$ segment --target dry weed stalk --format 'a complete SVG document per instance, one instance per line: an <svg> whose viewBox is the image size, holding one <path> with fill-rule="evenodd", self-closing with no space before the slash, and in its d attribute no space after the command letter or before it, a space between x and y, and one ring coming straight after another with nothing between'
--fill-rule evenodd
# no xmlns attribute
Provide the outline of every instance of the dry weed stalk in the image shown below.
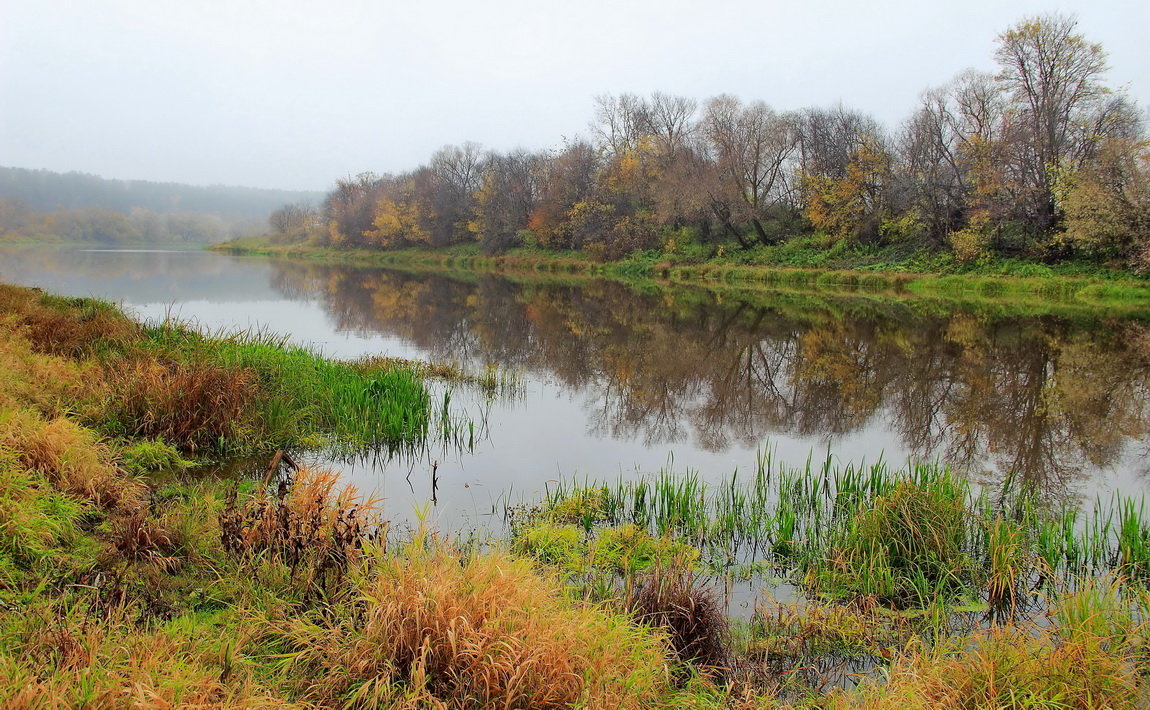
<svg viewBox="0 0 1150 710"><path fill-rule="evenodd" d="M386 531L386 523L379 521L376 512L378 499L362 500L353 486L338 487L340 474L329 469L304 466L295 471L295 477L280 484L276 493L271 495L263 485L255 497L241 503L236 488L230 492L220 516L221 538L224 548L231 553L250 559L258 555L268 555L289 567L294 577L306 573L309 582L325 590L329 582L338 581L362 550L365 543L380 540Z"/></svg>

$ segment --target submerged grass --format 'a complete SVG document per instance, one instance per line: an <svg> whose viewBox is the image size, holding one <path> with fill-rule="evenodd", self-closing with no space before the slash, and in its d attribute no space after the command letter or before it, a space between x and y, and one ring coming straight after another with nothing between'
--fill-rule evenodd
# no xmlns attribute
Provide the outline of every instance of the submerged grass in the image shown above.
<svg viewBox="0 0 1150 710"><path fill-rule="evenodd" d="M1049 591L1080 574L1118 573L1129 579L1143 579L1150 564L1150 524L1144 519L1142 501L1119 494L1097 499L1086 514L1069 504L1052 507L1034 491L1015 491L992 502L985 493L938 465L914 464L895 470L880 462L869 466L836 466L831 457L798 468L776 465L766 451L753 474L705 482L697 472L663 470L651 476L606 484L563 482L551 487L538 515L586 521L586 529L631 524L660 536L674 535L701 549L703 563L717 570L759 561L816 593L848 600L870 598L896 608L929 608L938 604L980 604L1009 615L1034 606L1036 589Z"/></svg>

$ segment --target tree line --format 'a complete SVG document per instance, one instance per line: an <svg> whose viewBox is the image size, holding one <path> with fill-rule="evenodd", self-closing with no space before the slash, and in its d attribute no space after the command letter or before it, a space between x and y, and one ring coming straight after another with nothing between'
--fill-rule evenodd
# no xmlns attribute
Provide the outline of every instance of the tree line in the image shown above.
<svg viewBox="0 0 1150 710"><path fill-rule="evenodd" d="M137 207L125 212L96 206L48 211L36 211L23 201L0 198L0 242L75 242L107 245L146 244L213 244L248 233L259 226L259 221L223 218L218 215L189 212L160 213Z"/></svg>
<svg viewBox="0 0 1150 710"><path fill-rule="evenodd" d="M231 221L246 219L265 220L271 212L287 201L322 199L322 193L312 192L216 185L204 186L137 180L110 179L78 172L60 173L42 169L32 169L0 166L0 199L18 203L30 210L44 212L97 208L107 209L126 214L137 208L157 213L189 213L214 214Z"/></svg>
<svg viewBox="0 0 1150 710"><path fill-rule="evenodd" d="M110 244L214 243L260 230L268 215L286 200L318 199L322 193L223 186L198 186L137 180L115 180L82 173L59 173L41 169L30 169L0 166L0 241L65 241Z"/></svg>
<svg viewBox="0 0 1150 710"><path fill-rule="evenodd" d="M339 180L317 209L298 202L278 209L269 220L277 240L307 240L320 246L389 249L415 246L436 248L475 241L488 253L521 246L584 250L602 259L620 258L636 250L668 247L678 241L707 245L713 250L751 250L810 233L855 245L904 244L952 252L960 262L1000 255L1057 260L1078 256L1150 266L1150 152L1142 112L1127 95L1106 85L1107 52L1078 32L1075 18L1055 14L1026 18L997 37L997 74L967 71L941 87L926 91L912 115L895 131L865 113L842 106L779 112L763 102L722 95L703 101L656 92L647 97L630 94L597 96L590 136L570 139L556 150L493 152L473 143L441 148L423 165L403 174L363 174Z"/></svg>

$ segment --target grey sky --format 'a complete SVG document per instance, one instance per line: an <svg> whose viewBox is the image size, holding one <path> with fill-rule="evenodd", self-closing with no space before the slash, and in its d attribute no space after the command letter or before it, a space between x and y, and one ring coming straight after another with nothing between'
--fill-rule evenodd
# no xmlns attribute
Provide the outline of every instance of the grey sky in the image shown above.
<svg viewBox="0 0 1150 710"><path fill-rule="evenodd" d="M1110 85L1125 86L1144 108L1150 101L1150 4L1142 0L1091 0L1078 7L1048 0L883 1L832 0L591 0L582 2L441 0L394 2L248 0L0 0L0 165L89 172L111 177L324 190L339 176L365 170L400 171L417 166L441 145L473 140L495 149L552 147L587 128L595 94L659 90L701 98L725 92L766 101L781 111L842 101L895 127L909 114L922 90L945 83L965 68L993 69L994 36L1024 16L1053 10L1075 14L1087 39L1103 43L1110 55Z"/></svg>

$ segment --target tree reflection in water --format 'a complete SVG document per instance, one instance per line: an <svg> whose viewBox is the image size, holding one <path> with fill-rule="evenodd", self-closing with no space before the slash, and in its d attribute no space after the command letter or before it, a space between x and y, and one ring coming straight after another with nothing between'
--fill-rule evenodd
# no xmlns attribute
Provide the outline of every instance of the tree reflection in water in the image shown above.
<svg viewBox="0 0 1150 710"><path fill-rule="evenodd" d="M592 393L587 402L588 427L597 437L640 438L648 444L670 444L689 439L708 451L759 444L770 435L831 436L849 434L877 421L895 430L908 451L921 458L940 458L957 468L983 474L991 484L1009 471L1056 496L1073 492L1084 474L1115 464L1129 448L1147 440L1147 388L1150 359L1150 326L1121 318L996 315L910 303L882 305L868 299L829 299L793 294L734 296L696 290L635 291L613 281L519 283L494 276L461 277L310 264L278 263L273 285L289 298L318 298L342 330L402 337L440 358L517 368Z"/></svg>

